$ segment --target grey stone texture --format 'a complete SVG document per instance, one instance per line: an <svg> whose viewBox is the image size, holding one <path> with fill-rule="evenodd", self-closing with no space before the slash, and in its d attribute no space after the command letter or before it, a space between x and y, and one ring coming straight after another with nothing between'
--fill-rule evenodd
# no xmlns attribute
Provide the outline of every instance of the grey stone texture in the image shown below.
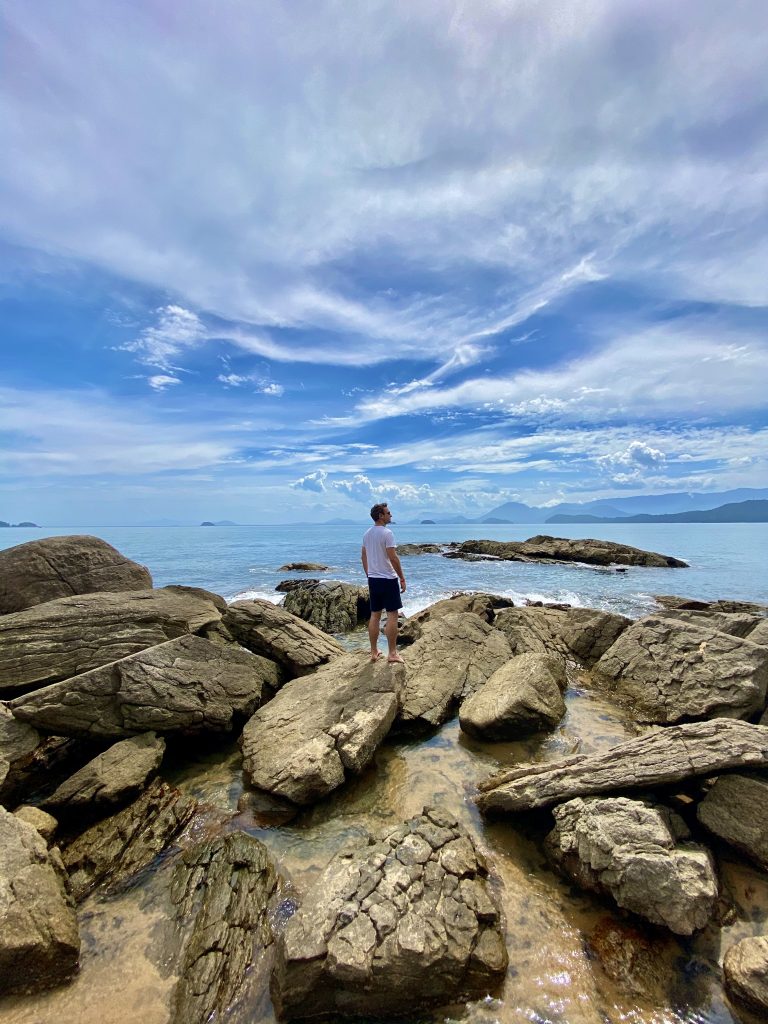
<svg viewBox="0 0 768 1024"><path fill-rule="evenodd" d="M562 659L550 654L529 653L516 656L497 669L484 685L461 705L459 716L461 729L474 737L487 740L505 740L552 728L563 718L566 709L562 693L566 686L565 668Z"/></svg>
<svg viewBox="0 0 768 1024"><path fill-rule="evenodd" d="M399 629L399 642L403 644L412 643L422 635L424 625L444 615L468 613L478 615L485 623L492 624L497 609L511 607L514 603L509 599L494 595L478 592L456 594L451 597L437 602L407 618Z"/></svg>
<svg viewBox="0 0 768 1024"><path fill-rule="evenodd" d="M697 818L708 830L744 853L756 862L763 870L768 871L768 778L755 774L735 773L719 777L697 808Z"/></svg>
<svg viewBox="0 0 768 1024"><path fill-rule="evenodd" d="M506 560L536 562L578 562L603 566L618 565L653 567L687 567L687 563L676 558L608 541L589 539L569 539L552 537L547 535L538 535L525 541L513 541L469 540L459 543L456 549L459 555L489 555Z"/></svg>
<svg viewBox="0 0 768 1024"><path fill-rule="evenodd" d="M766 621L759 616L743 612L731 612L704 610L671 609L656 614L657 618L670 618L696 625L707 627L741 638L749 636L760 623Z"/></svg>
<svg viewBox="0 0 768 1024"><path fill-rule="evenodd" d="M768 1016L768 936L764 935L745 938L728 949L723 960L723 969L726 991L737 1004L745 1006L750 1012L756 1015L756 1020L765 1020Z"/></svg>
<svg viewBox="0 0 768 1024"><path fill-rule="evenodd" d="M285 610L329 634L350 632L369 617L368 588L338 581L307 581L291 588L286 595L283 606Z"/></svg>
<svg viewBox="0 0 768 1024"><path fill-rule="evenodd" d="M282 608L266 600L256 599L235 602L229 606L224 616L224 624L237 641L253 652L275 661L284 667L289 677L306 674L344 653L344 649L338 642L321 630Z"/></svg>
<svg viewBox="0 0 768 1024"><path fill-rule="evenodd" d="M22 805L13 812L14 816L28 824L32 825L49 846L53 838L58 827L58 822L55 817L38 807L29 805Z"/></svg>
<svg viewBox="0 0 768 1024"><path fill-rule="evenodd" d="M576 659L586 665L592 665L604 654L631 623L631 619L615 614L587 608L566 608L544 607L516 607L499 611L494 619L494 626L503 632L509 641L513 653L556 653L565 658Z"/></svg>
<svg viewBox="0 0 768 1024"><path fill-rule="evenodd" d="M149 732L117 742L96 757L64 782L44 801L43 806L58 810L90 809L118 804L133 798L143 789L150 777L159 769L165 749L165 740L153 732Z"/></svg>
<svg viewBox="0 0 768 1024"><path fill-rule="evenodd" d="M31 726L18 720L4 704L0 704L0 766L4 766L4 770L0 767L0 803L4 803L20 773L31 761L42 741L38 732Z"/></svg>

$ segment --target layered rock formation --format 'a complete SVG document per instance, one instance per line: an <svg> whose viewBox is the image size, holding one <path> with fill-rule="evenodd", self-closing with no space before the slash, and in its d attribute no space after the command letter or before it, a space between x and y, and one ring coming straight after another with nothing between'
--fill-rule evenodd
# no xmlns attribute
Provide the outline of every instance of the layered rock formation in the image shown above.
<svg viewBox="0 0 768 1024"><path fill-rule="evenodd" d="M159 769L165 749L165 741L151 731L116 743L87 764L64 782L44 801L44 806L58 811L79 809L89 811L105 806L110 806L129 800L142 791L148 780Z"/></svg>
<svg viewBox="0 0 768 1024"><path fill-rule="evenodd" d="M286 669L289 677L305 674L344 653L344 648L323 631L266 600L257 599L238 601L230 605L224 615L224 624L238 642L253 652L275 661Z"/></svg>
<svg viewBox="0 0 768 1024"><path fill-rule="evenodd" d="M284 609L328 633L340 633L349 632L368 619L370 614L367 588L337 581L308 581L300 583L289 590L283 605Z"/></svg>
<svg viewBox="0 0 768 1024"><path fill-rule="evenodd" d="M456 545L454 554L459 557L478 555L492 556L504 560L538 562L577 562L601 566L620 565L654 567L687 567L687 563L677 558L612 542L592 539L569 539L538 535L521 542L512 541L468 540Z"/></svg>

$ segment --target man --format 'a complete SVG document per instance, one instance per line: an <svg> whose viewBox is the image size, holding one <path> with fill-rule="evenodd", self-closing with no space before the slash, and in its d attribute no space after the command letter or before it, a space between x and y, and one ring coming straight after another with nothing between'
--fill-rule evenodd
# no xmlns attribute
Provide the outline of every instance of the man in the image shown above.
<svg viewBox="0 0 768 1024"><path fill-rule="evenodd" d="M385 502L371 507L370 515L375 525L365 533L361 553L362 564L368 580L371 614L369 625L369 635L371 647L370 661L374 662L379 659L378 641L382 610L388 611L385 629L388 646L388 663L404 663L397 650L398 611L402 606L401 593L406 591L406 582L396 548L394 537L388 526L393 517Z"/></svg>

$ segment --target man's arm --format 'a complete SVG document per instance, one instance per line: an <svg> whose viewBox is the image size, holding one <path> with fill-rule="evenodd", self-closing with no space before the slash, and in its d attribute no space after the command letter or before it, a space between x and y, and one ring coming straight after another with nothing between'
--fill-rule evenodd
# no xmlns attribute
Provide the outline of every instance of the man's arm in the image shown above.
<svg viewBox="0 0 768 1024"><path fill-rule="evenodd" d="M361 559L364 572L367 578L368 572L368 568L367 553L364 544L361 549Z"/></svg>
<svg viewBox="0 0 768 1024"><path fill-rule="evenodd" d="M385 549L390 562L397 574L400 582L400 591L405 593L406 587L406 583L401 564L395 548L393 547Z"/></svg>

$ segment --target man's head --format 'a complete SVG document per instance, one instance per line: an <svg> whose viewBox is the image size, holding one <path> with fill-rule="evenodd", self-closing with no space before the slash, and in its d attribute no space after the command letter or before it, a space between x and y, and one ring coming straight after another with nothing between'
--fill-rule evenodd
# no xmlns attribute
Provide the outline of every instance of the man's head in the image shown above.
<svg viewBox="0 0 768 1024"><path fill-rule="evenodd" d="M370 515L375 524L380 525L384 525L391 520L391 514L386 503L376 503L370 510Z"/></svg>

